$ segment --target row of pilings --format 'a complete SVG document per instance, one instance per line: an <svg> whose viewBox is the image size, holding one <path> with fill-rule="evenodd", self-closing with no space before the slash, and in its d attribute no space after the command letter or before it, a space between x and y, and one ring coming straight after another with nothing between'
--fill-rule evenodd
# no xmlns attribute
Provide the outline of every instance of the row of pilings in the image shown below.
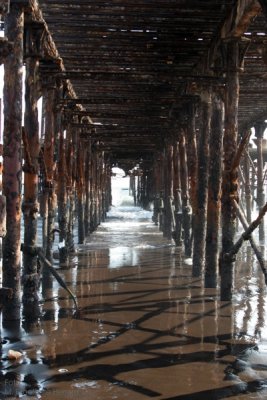
<svg viewBox="0 0 267 400"><path fill-rule="evenodd" d="M42 222L42 250L46 258L52 262L54 235L58 232L60 263L65 263L74 246L74 219L78 219L78 243L82 242L104 219L111 202L111 155L103 151L102 143L82 127L88 125L89 117L84 117L84 111L77 106L66 108L66 97L71 95L65 81L52 74L40 72L39 41L38 30L29 24L25 28L23 7L18 4L11 4L10 12L5 16L5 33L7 41L5 45L3 174L3 191L6 201L6 232L3 242L3 286L12 289L12 298L4 305L3 320L15 320L20 318L20 303L21 281L23 286L23 312L26 317L34 318L39 315L38 293L41 276L37 250L38 216ZM234 201L239 203L238 177L241 155L238 146L238 123L239 78L245 44L241 39L233 38L224 42L224 56L223 65L225 76L223 80L211 78L189 88L183 103L172 110L170 128L165 138L160 138L158 149L153 155L154 159L136 173L138 179L131 179L131 188L136 204L146 208L154 198L154 222L159 225L165 237L173 239L177 245L184 245L185 256L193 258L193 277L205 276L205 287L216 287L218 282L219 247L221 247L220 270L221 300L232 300L234 257L230 256L234 243L236 231L236 210ZM263 133L262 125L256 129L259 153L256 174L258 205L262 206L264 202L263 190L258 183L264 181L261 143ZM251 170L249 156L242 162L241 171L244 175L244 187L248 223L251 218ZM39 133L37 100L43 95L43 130L41 138ZM25 85L25 112L22 116L23 64L26 68ZM47 288L51 283L51 279L43 270L43 283ZM21 245L23 241L23 271L21 280ZM21 239L22 214L25 234ZM240 132L244 137L248 137L247 132ZM57 219L58 229L54 228ZM46 63L42 60L42 68Z"/></svg>
<svg viewBox="0 0 267 400"><path fill-rule="evenodd" d="M12 295L4 305L3 320L19 320L21 316L21 285L23 290L22 302L23 306L23 313L26 318L35 319L40 315L38 294L42 275L43 288L51 287L52 282L48 272L42 269L38 259L37 242L42 241L42 252L48 261L53 260L53 246L55 234L59 234L59 262L66 263L69 255L74 249L74 221L78 220L78 242L83 243L85 238L103 221L111 203L111 166L109 156L105 154L98 140L93 140L90 135L84 133L84 128L76 128L84 122L77 114L69 116L62 106L66 90L62 81L52 76L41 76L39 58L28 46L32 46L36 49L38 38L30 25L25 25L23 7L14 3L5 17L5 49L8 48L4 60L4 120L3 157L3 195L1 199L1 206L6 205L6 230L3 239L3 286L12 290ZM40 135L37 101L43 96L43 131ZM23 70L25 64L25 112L22 114ZM42 237L38 239L38 223L41 219ZM5 221L2 217L2 229ZM24 256L21 261L21 249ZM24 237L20 237L23 230Z"/></svg>
<svg viewBox="0 0 267 400"><path fill-rule="evenodd" d="M162 150L155 155L153 170L154 213L153 219L167 238L174 239L177 245L183 245L185 256L193 258L192 277L204 277L205 288L216 288L220 282L221 300L228 301L232 299L234 280L234 266L237 253L235 243L238 228L237 215L241 210L249 226L252 221L253 202L260 211L264 206L264 181L263 136L266 126L264 121L254 124L257 148L255 164L250 155L250 137L253 130L249 128L238 134L239 79L242 63L241 52L246 44L243 40L235 38L224 42L226 81L225 85L211 84L200 85L191 97L187 104L177 108L173 114L175 122L173 132L162 141ZM264 241L264 225L261 217L259 228L259 240ZM266 270L262 261L262 269L266 275ZM257 258L262 260L262 255Z"/></svg>

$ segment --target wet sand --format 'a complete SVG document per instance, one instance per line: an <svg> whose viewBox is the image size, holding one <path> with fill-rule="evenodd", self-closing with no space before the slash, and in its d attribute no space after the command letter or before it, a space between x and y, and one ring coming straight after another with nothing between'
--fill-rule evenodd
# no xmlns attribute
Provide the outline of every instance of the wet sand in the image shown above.
<svg viewBox="0 0 267 400"><path fill-rule="evenodd" d="M3 327L2 332L2 343L0 398L14 398L41 399L140 400L150 398L168 400L267 399L267 341L266 318L266 291L259 267L249 247L244 247L237 264L234 302L219 302L219 292L214 289L204 289L202 280L191 277L191 260L183 257L182 249L165 240L151 221L151 213L137 209L122 207L111 212L106 222L81 246L69 264L58 269L60 273L76 296L81 313L76 316L73 303L65 291L54 281L52 289L47 289L41 302L42 319L34 324L23 323L21 327ZM16 361L7 360L8 349L22 351L22 357Z"/></svg>

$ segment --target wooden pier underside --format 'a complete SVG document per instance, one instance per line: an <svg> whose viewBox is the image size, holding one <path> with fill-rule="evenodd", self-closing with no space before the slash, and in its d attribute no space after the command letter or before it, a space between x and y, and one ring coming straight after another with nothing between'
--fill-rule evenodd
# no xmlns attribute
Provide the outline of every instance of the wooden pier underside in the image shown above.
<svg viewBox="0 0 267 400"><path fill-rule="evenodd" d="M154 202L153 219L167 238L184 247L185 254L193 258L193 277L206 275L206 286L214 287L221 284L221 300L232 300L234 257L230 257L236 238L236 202L246 195L246 219L251 223L251 204L254 199L260 209L265 205L264 133L267 116L267 0L112 0L38 0L3 0L0 5L0 12L4 28L4 36L0 42L0 62L5 65L4 88L3 191L3 214L1 230L3 238L3 284L12 290L13 300L4 307L4 319L18 319L20 315L19 296L21 283L24 291L23 301L25 317L39 314L37 293L41 281L49 280L38 259L37 242L37 218L42 218L43 256L52 261L53 236L58 233L61 245L59 255L61 263L65 263L75 247L73 240L74 216L78 218L79 244L103 221L111 203L111 178L113 166L121 167L131 178L131 189L136 204L146 208ZM256 130L257 164L251 159L248 144L252 126ZM24 220L23 277L20 281L21 225ZM22 66L26 68L25 112L22 116ZM42 130L38 126L37 100L43 97ZM260 224L260 239L264 240L264 227ZM219 277L219 247L221 251ZM22 173L24 186L21 191Z"/></svg>

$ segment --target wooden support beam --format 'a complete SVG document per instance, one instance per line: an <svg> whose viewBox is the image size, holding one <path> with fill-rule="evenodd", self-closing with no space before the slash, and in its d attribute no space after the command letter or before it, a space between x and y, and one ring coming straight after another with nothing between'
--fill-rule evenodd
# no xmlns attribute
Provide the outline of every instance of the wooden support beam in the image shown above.
<svg viewBox="0 0 267 400"><path fill-rule="evenodd" d="M43 156L44 160L46 175L43 184L43 196L45 197L46 207L44 218L47 218L47 228L45 233L46 241L46 245L44 249L46 258L52 262L52 248L54 240L54 228L56 212L57 200L55 190L55 164L54 159L56 135L55 128L56 128L55 123L56 116L54 108L55 104L56 88L52 83L46 88L45 99L45 132Z"/></svg>
<svg viewBox="0 0 267 400"><path fill-rule="evenodd" d="M76 146L75 148L76 140L78 133L69 125L67 126L66 145L66 170L67 174L66 178L67 194L67 223L66 246L67 250L68 254L69 254L75 250L74 237L74 223L75 201L75 192L76 184L74 174L75 159L74 157Z"/></svg>
<svg viewBox="0 0 267 400"><path fill-rule="evenodd" d="M91 160L92 156L91 151L91 141L90 141L87 146L86 152L85 165L85 210L84 214L85 224L85 236L89 236L90 232L90 213L91 201L90 197L91 181Z"/></svg>
<svg viewBox="0 0 267 400"><path fill-rule="evenodd" d="M78 166L77 171L78 172L77 179L77 203L78 223L78 243L80 244L84 244L85 234L84 214L85 200L84 192L85 186L85 151L84 144L81 139L78 144L78 151L77 158L78 156L77 162Z"/></svg>
<svg viewBox="0 0 267 400"><path fill-rule="evenodd" d="M201 93L201 103L200 107L201 117L201 125L199 135L198 152L198 156L197 205L196 212L194 217L193 234L194 245L193 248L193 276L197 277L201 276L203 270L205 254L205 248L207 216L208 181L209 151L210 126L211 122L211 96L210 87Z"/></svg>
<svg viewBox="0 0 267 400"><path fill-rule="evenodd" d="M248 224L250 224L252 219L251 212L252 214L252 199L251 186L250 163L247 152L246 154L245 152L244 159L244 171L245 187L245 191L246 211L246 215Z"/></svg>
<svg viewBox="0 0 267 400"><path fill-rule="evenodd" d="M237 168L232 169L232 163L237 151L238 115L239 91L239 75L240 65L243 59L240 49L240 45L243 46L239 39L233 38L224 42L225 48L227 67L227 81L225 107L225 128L223 148L224 155L223 157L224 163L222 189L222 257L224 253L228 253L233 246L236 226L236 212L232 204L232 199L238 200L238 172ZM232 299L233 281L233 260L222 258L221 264L221 300L228 301Z"/></svg>
<svg viewBox="0 0 267 400"><path fill-rule="evenodd" d="M59 146L59 150L58 159L59 157L58 166L57 186L58 194L58 213L59 235L60 244L59 251L59 255L60 263L66 263L68 254L66 245L67 235L67 177L66 156L66 152L65 141L62 126L62 124L60 128Z"/></svg>
<svg viewBox="0 0 267 400"><path fill-rule="evenodd" d="M172 143L168 141L165 148L164 169L165 178L164 181L165 188L164 205L164 221L163 232L164 236L168 239L172 239L172 218L173 186L173 148Z"/></svg>
<svg viewBox="0 0 267 400"><path fill-rule="evenodd" d="M215 90L212 95L212 114L211 123L210 150L209 171L208 194L207 226L206 241L205 264L205 287L209 287L216 288L217 284L217 280L219 256L219 231L220 223L221 193L222 171L221 165L224 123L224 105L221 93Z"/></svg>
<svg viewBox="0 0 267 400"><path fill-rule="evenodd" d="M190 181L189 193L190 195L190 203L192 207L193 219L197 209L197 173L198 157L197 150L196 127L196 116L197 104L196 99L190 102L187 107L187 130L186 134L187 146L187 153L188 173Z"/></svg>
<svg viewBox="0 0 267 400"><path fill-rule="evenodd" d="M235 207L241 218L241 221L244 226L246 226L245 231L229 250L228 253L223 253L221 261L225 259L235 260L235 258L242 245L245 240L249 240L253 248L256 253L258 260L260 260L260 265L264 274L265 278L265 282L267 285L267 271L265 267L263 259L251 235L255 229L259 226L263 218L267 211L267 202L260 210L258 216L252 223L248 226L246 222L242 217L242 213L240 213L240 209L238 207L238 203L233 198L233 207Z"/></svg>
<svg viewBox="0 0 267 400"><path fill-rule="evenodd" d="M38 82L37 78L38 70L38 62L36 58L28 58L26 62L25 99L25 107L23 139L25 156L25 161L23 166L24 176L24 195L22 207L24 218L24 242L25 246L35 247L37 244L37 221L39 208L38 195L39 157L40 148L39 143L39 131L37 103L38 97ZM23 256L23 315L28 319L37 319L40 314L38 293L39 287L39 275L37 265L37 256L33 255L29 252L25 252Z"/></svg>
<svg viewBox="0 0 267 400"><path fill-rule="evenodd" d="M7 56L12 53L13 49L13 44L4 37L0 37L0 65L3 64Z"/></svg>
<svg viewBox="0 0 267 400"><path fill-rule="evenodd" d="M214 39L211 44L209 48L208 61L208 65L213 68L216 64L216 59L218 56L218 50L221 45L221 40L227 38L235 37L237 38L242 36L246 31L249 25L255 16L261 13L260 1L263 3L265 0L237 0L231 10L230 14L225 20L218 34ZM241 67L241 64L238 66Z"/></svg>
<svg viewBox="0 0 267 400"><path fill-rule="evenodd" d="M7 205L7 232L3 242L3 285L12 289L12 299L3 307L3 320L20 320L20 249L21 245L20 241L21 219L21 147L22 91L23 49L24 15L23 10L18 5L11 5L10 11L5 18L5 34L8 40L13 43L13 51L7 57L5 61L4 88L4 141L3 164L3 192L6 197Z"/></svg>
<svg viewBox="0 0 267 400"><path fill-rule="evenodd" d="M179 136L179 147L180 169L181 195L182 207L182 223L184 235L183 237L184 243L185 257L191 257L192 246L191 235L191 224L192 210L189 202L188 177L188 171L187 156L186 147L185 134L184 129L181 129Z"/></svg>
<svg viewBox="0 0 267 400"><path fill-rule="evenodd" d="M251 246L254 250L255 254L265 278L265 282L267 285L267 271L265 266L265 262L263 256L254 239L252 234L252 230L251 232L248 236L248 240L250 241ZM239 205L236 201L237 200L233 200L233 204L237 212L238 217L240 220L242 225L246 232L250 227L251 230L251 223L249 224L244 215ZM255 225L255 220L254 223Z"/></svg>
<svg viewBox="0 0 267 400"><path fill-rule="evenodd" d="M255 135L257 139L257 204L259 208L262 208L265 202L264 188L263 181L263 138L264 132L267 126L265 122L261 122L263 123L259 123L255 124ZM264 231L264 222L262 221L259 227L259 239L263 241L265 236Z"/></svg>

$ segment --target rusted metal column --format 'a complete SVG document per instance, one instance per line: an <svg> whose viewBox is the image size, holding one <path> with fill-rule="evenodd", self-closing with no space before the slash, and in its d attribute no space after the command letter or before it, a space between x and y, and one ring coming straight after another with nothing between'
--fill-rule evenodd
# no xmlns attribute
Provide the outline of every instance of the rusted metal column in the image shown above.
<svg viewBox="0 0 267 400"><path fill-rule="evenodd" d="M37 255L29 251L37 245L37 221L39 208L38 195L39 151L40 153L39 136L38 111L37 106L38 95L37 91L38 77L38 61L34 58L28 58L26 62L25 101L25 109L24 122L25 130L23 134L24 150L24 163L23 167L24 175L24 195L22 207L24 218L24 243L23 266L23 313L25 317L34 319L39 317L40 312L38 302L39 276L37 265Z"/></svg>
<svg viewBox="0 0 267 400"><path fill-rule="evenodd" d="M179 145L180 167L181 194L182 208L182 222L184 237L183 236L184 243L185 255L190 258L191 255L191 214L192 216L191 207L189 202L188 179L187 156L186 150L185 133L181 128L179 138Z"/></svg>
<svg viewBox="0 0 267 400"><path fill-rule="evenodd" d="M259 210L263 207L265 200L264 192L263 163L263 138L264 132L267 126L265 122L261 122L263 123L259 123L255 124L255 135L257 139L257 203ZM259 239L263 241L265 236L264 233L264 224L263 219L259 227Z"/></svg>
<svg viewBox="0 0 267 400"><path fill-rule="evenodd" d="M165 211L164 216L164 228L163 232L164 236L168 239L172 239L173 221L172 217L173 209L173 152L173 147L171 142L166 143L165 164L165 190L164 207Z"/></svg>
<svg viewBox="0 0 267 400"><path fill-rule="evenodd" d="M20 254L21 240L20 236L21 220L21 170L22 166L21 157L21 144L22 134L21 130L22 108L22 81L23 59L23 46L24 14L23 9L18 5L14 4L10 4L10 11L5 18L5 34L8 40L13 43L13 52L7 56L5 62L4 85L4 140L3 163L3 193L6 197L6 216L7 230L6 235L3 241L3 286L13 289L12 299L3 307L3 320L20 320Z"/></svg>
<svg viewBox="0 0 267 400"><path fill-rule="evenodd" d="M252 210L252 197L251 190L250 171L250 161L247 153L245 153L244 158L244 168L245 188L245 193L246 211L246 215L248 224L250 224L252 221L252 214L251 216Z"/></svg>
<svg viewBox="0 0 267 400"><path fill-rule="evenodd" d="M239 87L239 73L244 53L244 49L247 45L247 41L243 41L239 38L232 38L224 41L224 45L226 57L226 80L227 78L225 105L225 130L223 144L223 150L224 154L223 159L224 163L222 187L222 253L220 261L221 279L221 300L228 301L232 299L233 276L234 260L226 256L234 244L235 229L236 225L236 212L232 204L232 199L238 200L238 170L232 168L232 162L236 153L237 149L238 119Z"/></svg>
<svg viewBox="0 0 267 400"><path fill-rule="evenodd" d="M220 196L221 192L222 170L222 148L224 124L224 104L220 93L214 92L212 98L212 112L211 125L210 148L209 171L208 194L207 228L206 239L205 275L205 287L215 288L217 285L218 263L219 259L218 255L219 249L219 239L218 241L220 222L220 218L221 200Z"/></svg>
<svg viewBox="0 0 267 400"><path fill-rule="evenodd" d="M209 150L210 125L211 123L211 94L209 88L201 93L201 103L200 107L201 115L201 123L199 140L198 157L197 202L197 207L195 211L193 230L194 243L193 254L193 276L197 277L202 274L204 263L205 253L207 214L208 180Z"/></svg>

